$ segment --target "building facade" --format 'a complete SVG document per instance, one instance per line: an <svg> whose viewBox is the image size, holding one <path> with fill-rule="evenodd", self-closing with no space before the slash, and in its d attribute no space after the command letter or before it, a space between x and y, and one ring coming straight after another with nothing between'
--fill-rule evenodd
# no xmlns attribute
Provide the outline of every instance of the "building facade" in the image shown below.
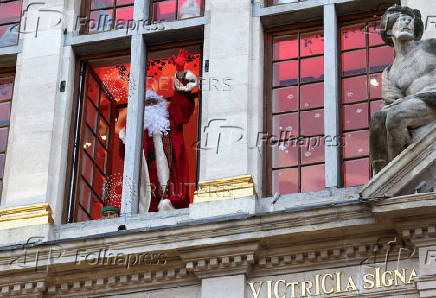
<svg viewBox="0 0 436 298"><path fill-rule="evenodd" d="M369 159L369 126L371 115L382 107L381 73L394 60L394 50L380 38L380 18L389 6L399 4L420 10L425 29L423 38L436 38L436 5L427 0L287 0L283 1L243 0L82 0L0 0L0 296L35 297L229 297L436 297L436 131L434 122L424 128L401 154L373 177ZM192 116L183 125L183 138L189 163L189 207L159 212L144 212L139 205L144 194L141 183L145 90L152 90L170 100L175 92L171 85L175 70L171 57L186 48L190 55L186 66L201 82L192 92L195 105ZM112 199L120 204L121 217L101 220L101 208ZM124 114L126 125L120 124Z"/></svg>

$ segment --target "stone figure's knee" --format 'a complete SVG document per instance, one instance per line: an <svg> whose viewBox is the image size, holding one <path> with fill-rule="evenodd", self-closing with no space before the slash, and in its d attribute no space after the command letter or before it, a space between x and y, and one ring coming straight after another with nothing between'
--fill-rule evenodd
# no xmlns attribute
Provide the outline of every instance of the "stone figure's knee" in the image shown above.
<svg viewBox="0 0 436 298"><path fill-rule="evenodd" d="M406 119L406 114L408 114L404 111L398 110L394 110L396 111L391 111L387 114L386 121L386 127L388 131L392 131L396 130L401 129L406 126L405 125Z"/></svg>
<svg viewBox="0 0 436 298"><path fill-rule="evenodd" d="M370 127L371 131L377 131L381 129L385 129L386 117L387 116L386 112L382 111L377 111L379 112L375 112L371 118Z"/></svg>

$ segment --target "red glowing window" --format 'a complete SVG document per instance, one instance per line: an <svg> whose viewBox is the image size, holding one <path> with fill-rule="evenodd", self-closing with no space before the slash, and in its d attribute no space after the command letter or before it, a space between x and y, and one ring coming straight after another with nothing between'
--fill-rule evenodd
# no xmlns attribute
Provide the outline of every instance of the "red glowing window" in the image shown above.
<svg viewBox="0 0 436 298"><path fill-rule="evenodd" d="M133 18L134 4L134 0L88 0L84 2L89 8L88 20L86 23L86 28L89 33L95 33L117 29L127 29Z"/></svg>
<svg viewBox="0 0 436 298"><path fill-rule="evenodd" d="M172 21L190 18L201 16L202 14L203 0L153 0L151 4L152 6L152 22L161 22Z"/></svg>
<svg viewBox="0 0 436 298"><path fill-rule="evenodd" d="M271 145L271 157L272 179L271 192L289 193L319 191L325 188L324 171L324 104L324 40L322 32L316 31L312 32L300 32L288 35L273 36L272 51L272 59L271 124L271 130L274 140Z"/></svg>
<svg viewBox="0 0 436 298"><path fill-rule="evenodd" d="M14 85L14 74L0 74L0 198L3 184L3 177L6 155L7 146L8 140L8 136L10 124L10 115L11 107Z"/></svg>
<svg viewBox="0 0 436 298"><path fill-rule="evenodd" d="M371 21L350 25L341 26L342 88L342 128L344 140L343 157L344 187L348 187L366 184L370 177L369 152L369 126L371 115L382 108L383 102L381 98L381 72L393 62L394 54L393 49L385 45L381 38L379 22Z"/></svg>
<svg viewBox="0 0 436 298"><path fill-rule="evenodd" d="M10 46L17 44L18 38L19 28L20 18L21 20L22 0L0 0L0 47Z"/></svg>

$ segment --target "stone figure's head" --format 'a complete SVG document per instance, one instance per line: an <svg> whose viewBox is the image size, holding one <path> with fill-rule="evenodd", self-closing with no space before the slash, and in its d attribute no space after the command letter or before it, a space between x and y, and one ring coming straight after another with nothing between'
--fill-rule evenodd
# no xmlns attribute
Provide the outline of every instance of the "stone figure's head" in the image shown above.
<svg viewBox="0 0 436 298"><path fill-rule="evenodd" d="M424 25L421 16L420 11L416 9L412 9L408 7L404 6L394 5L389 8L382 17L381 22L380 29L382 38L388 45L393 46L393 39L404 40L420 40L423 34L424 29Z"/></svg>

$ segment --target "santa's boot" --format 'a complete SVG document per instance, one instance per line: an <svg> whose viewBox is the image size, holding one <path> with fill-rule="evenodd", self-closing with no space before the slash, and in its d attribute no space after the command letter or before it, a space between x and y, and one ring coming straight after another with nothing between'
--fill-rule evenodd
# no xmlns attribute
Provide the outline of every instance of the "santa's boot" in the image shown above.
<svg viewBox="0 0 436 298"><path fill-rule="evenodd" d="M159 204L158 206L158 210L161 211L166 211L173 210L175 209L172 204L170 200L168 199L162 199Z"/></svg>

